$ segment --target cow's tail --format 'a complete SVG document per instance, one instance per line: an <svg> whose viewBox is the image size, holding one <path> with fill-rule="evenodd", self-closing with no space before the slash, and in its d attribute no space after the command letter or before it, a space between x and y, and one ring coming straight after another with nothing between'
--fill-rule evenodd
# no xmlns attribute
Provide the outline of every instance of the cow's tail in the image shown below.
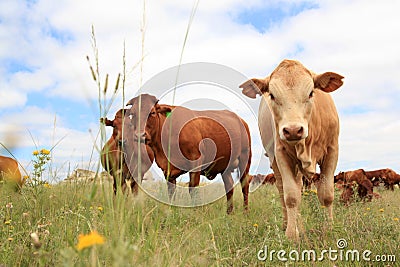
<svg viewBox="0 0 400 267"><path fill-rule="evenodd" d="M248 140L247 146L242 152L241 158L239 160L239 171L241 176L240 179L244 201L244 209L248 211L248 202L249 186L251 179L251 175L250 177L249 173L251 162L252 155L251 144L251 138L249 128L246 122L242 120L241 121L244 126L246 130L247 138L247 142ZM246 159L246 155L247 157L247 162Z"/></svg>
<svg viewBox="0 0 400 267"><path fill-rule="evenodd" d="M248 125L247 124L244 120L241 120L241 121L245 128L247 137L248 139L248 146L247 161L245 167L240 169L239 174L240 172L240 179L242 186L242 187L249 184L251 180L252 177L249 174L251 163L252 156L251 141L251 137Z"/></svg>

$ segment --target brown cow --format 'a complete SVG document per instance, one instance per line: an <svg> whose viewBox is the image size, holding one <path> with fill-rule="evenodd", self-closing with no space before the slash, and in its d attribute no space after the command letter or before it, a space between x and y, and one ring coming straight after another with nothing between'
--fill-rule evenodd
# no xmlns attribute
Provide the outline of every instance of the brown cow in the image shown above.
<svg viewBox="0 0 400 267"><path fill-rule="evenodd" d="M385 188L394 191L394 186L395 184L399 184L400 186L400 179L399 175L393 170L388 168L386 169L385 170L385 174L384 174L386 179L384 180Z"/></svg>
<svg viewBox="0 0 400 267"><path fill-rule="evenodd" d="M280 193L284 219L283 227L286 231L286 235L289 239L298 240L299 236L297 221L301 199L301 176L311 177L315 172L317 162L320 166L321 174L321 182L317 184L317 193L320 203L327 208L329 219L333 219L332 203L334 198L334 171L337 165L338 153L339 120L334 103L329 93L341 87L343 83L341 75L331 72L316 74L305 68L300 62L292 60L283 60L270 76L263 79L251 79L239 86L243 89L242 93L251 98L256 98L257 94L262 96L259 109L258 122L263 145L269 158L276 177L278 189Z"/></svg>
<svg viewBox="0 0 400 267"><path fill-rule="evenodd" d="M115 195L117 191L117 181L120 180L122 191L126 192L126 180L131 180L131 190L136 196L138 192L138 186L137 181L141 182L144 174L150 167L154 159L153 153L151 149L143 144L140 147L141 154L146 154L150 162L143 160L141 165L142 171L140 178L134 170L137 164L134 160L130 161L127 161L124 157L122 146L123 144L123 125L130 123L129 119L125 116L127 111L126 109L120 109L115 115L114 121L106 118L101 118L101 122L108 126L114 127L112 135L103 148L101 154L101 161L103 168L109 172L113 177L113 190ZM137 144L133 144L132 151L138 151ZM134 165L134 167L128 166L125 162L129 162ZM145 159L144 155L142 158Z"/></svg>
<svg viewBox="0 0 400 267"><path fill-rule="evenodd" d="M251 159L250 133L247 124L235 114L227 110L197 111L178 106L174 108L159 105L155 96L143 94L129 101L127 105L132 105L130 112L133 124L140 124L140 129L136 126L137 131L135 137L149 145L154 152L157 165L163 170L164 175L168 182L168 191L170 199L174 196L176 184L176 178L189 171L190 176L189 191L193 199L195 195L194 188L199 185L200 175L204 175L210 180L215 178L217 174L221 174L225 188L227 200L227 213L231 213L233 209L233 180L231 174L235 169L239 168L245 210L248 206L248 200L249 180L248 175Z"/></svg>
<svg viewBox="0 0 400 267"><path fill-rule="evenodd" d="M374 196L373 189L373 184L367 176L365 171L362 169L356 169L358 170L342 172L335 176L335 183L338 182L343 182L344 186L343 185L343 190L344 192L341 194L346 194L344 191L348 190L349 186L357 185L357 189L358 195L362 200L368 199L367 200L371 201L373 196Z"/></svg>
<svg viewBox="0 0 400 267"><path fill-rule="evenodd" d="M372 182L368 179L364 179L358 183L358 194L360 198L360 199L364 200L371 201L374 195L373 190L373 186Z"/></svg>
<svg viewBox="0 0 400 267"><path fill-rule="evenodd" d="M394 185L398 184L397 185L400 187L400 174L398 174L396 173L393 178L393 187L392 187L394 191Z"/></svg>
<svg viewBox="0 0 400 267"><path fill-rule="evenodd" d="M386 174L385 169L378 169L380 170L366 171L365 171L367 178L372 182L374 186L379 186L382 182L384 183L386 179L385 172Z"/></svg>
<svg viewBox="0 0 400 267"><path fill-rule="evenodd" d="M303 184L302 191L311 190L311 185L316 183L319 182L320 178L320 174L318 173L316 173L310 178L303 175L302 178Z"/></svg>
<svg viewBox="0 0 400 267"><path fill-rule="evenodd" d="M8 184L17 191L19 191L23 184L24 180L23 180L18 166L18 162L15 160L11 158L3 156L0 156L0 181L2 181L7 184Z"/></svg>
<svg viewBox="0 0 400 267"><path fill-rule="evenodd" d="M342 195L341 193L340 199L346 206L350 204L353 201L354 197L354 193L353 186L357 183L344 183L342 189L343 187Z"/></svg>
<svg viewBox="0 0 400 267"><path fill-rule="evenodd" d="M366 173L363 169L356 169L358 170L351 171L341 172L337 175L336 175L334 179L336 181L334 182L343 181L346 183L357 182L359 185L363 179L368 179Z"/></svg>

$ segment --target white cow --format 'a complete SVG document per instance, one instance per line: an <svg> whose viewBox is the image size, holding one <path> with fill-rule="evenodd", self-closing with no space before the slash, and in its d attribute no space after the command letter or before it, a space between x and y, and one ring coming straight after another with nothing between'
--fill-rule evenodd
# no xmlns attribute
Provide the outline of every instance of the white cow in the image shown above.
<svg viewBox="0 0 400 267"><path fill-rule="evenodd" d="M258 94L262 96L259 111L259 128L264 147L270 159L271 164L276 177L276 183L280 194L284 217L283 226L286 231L286 236L290 239L297 241L299 236L297 221L301 199L302 175L310 177L315 173L317 162L320 166L321 174L321 180L316 184L320 203L327 208L329 218L333 220L332 204L334 197L334 172L336 168L338 157L339 120L335 106L331 97L328 93L337 89L343 84L341 75L329 72L318 75L305 68L300 62L292 60L284 60L279 65L266 79L252 79L247 81L240 86L246 96L253 98Z"/></svg>

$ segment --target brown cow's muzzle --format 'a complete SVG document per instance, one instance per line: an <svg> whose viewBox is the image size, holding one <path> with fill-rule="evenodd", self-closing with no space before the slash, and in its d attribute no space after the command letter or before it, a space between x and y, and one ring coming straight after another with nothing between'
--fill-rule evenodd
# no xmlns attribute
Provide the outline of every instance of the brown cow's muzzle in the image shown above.
<svg viewBox="0 0 400 267"><path fill-rule="evenodd" d="M142 133L135 133L134 138L135 141L138 141L139 139L140 143L146 143L147 138L146 137L146 133L144 132Z"/></svg>
<svg viewBox="0 0 400 267"><path fill-rule="evenodd" d="M283 131L283 135L287 141L298 141L304 138L304 128L301 126L289 125L291 126L284 127L282 131Z"/></svg>

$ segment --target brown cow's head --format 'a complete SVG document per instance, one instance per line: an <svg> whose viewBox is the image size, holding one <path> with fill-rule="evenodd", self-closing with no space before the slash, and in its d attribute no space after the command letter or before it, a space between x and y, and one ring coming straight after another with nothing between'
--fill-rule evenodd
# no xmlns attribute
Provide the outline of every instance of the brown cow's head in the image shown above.
<svg viewBox="0 0 400 267"><path fill-rule="evenodd" d="M334 183L336 183L340 181L345 181L345 173L343 172L339 172L339 174L335 176L334 177Z"/></svg>
<svg viewBox="0 0 400 267"><path fill-rule="evenodd" d="M100 122L106 124L104 125L113 127L113 129L112 138L116 141L119 146L122 144L123 134L123 125L129 121L125 120L127 114L129 110L127 109L120 109L120 110L116 112L114 119L115 120L110 120L107 118L102 118L101 117Z"/></svg>
<svg viewBox="0 0 400 267"><path fill-rule="evenodd" d="M160 122L159 113L164 111L162 106L158 105L158 99L154 96L146 94L142 94L130 100L127 104L132 106L129 112L129 116L134 130L133 137L135 141L139 140L142 142L146 142L146 144L150 144L151 140L151 136L154 136L155 132L158 130Z"/></svg>
<svg viewBox="0 0 400 267"><path fill-rule="evenodd" d="M305 68L300 62L291 60L284 60L279 65L272 73L272 74L264 79L251 79L239 86L243 89L242 93L251 98L255 98L257 94L261 95L267 102L273 115L278 133L281 140L294 144L308 136L308 123L310 119L312 108L314 104L314 96L315 90L321 90L328 93L336 90L343 84L341 75L332 72L328 72L318 75Z"/></svg>

